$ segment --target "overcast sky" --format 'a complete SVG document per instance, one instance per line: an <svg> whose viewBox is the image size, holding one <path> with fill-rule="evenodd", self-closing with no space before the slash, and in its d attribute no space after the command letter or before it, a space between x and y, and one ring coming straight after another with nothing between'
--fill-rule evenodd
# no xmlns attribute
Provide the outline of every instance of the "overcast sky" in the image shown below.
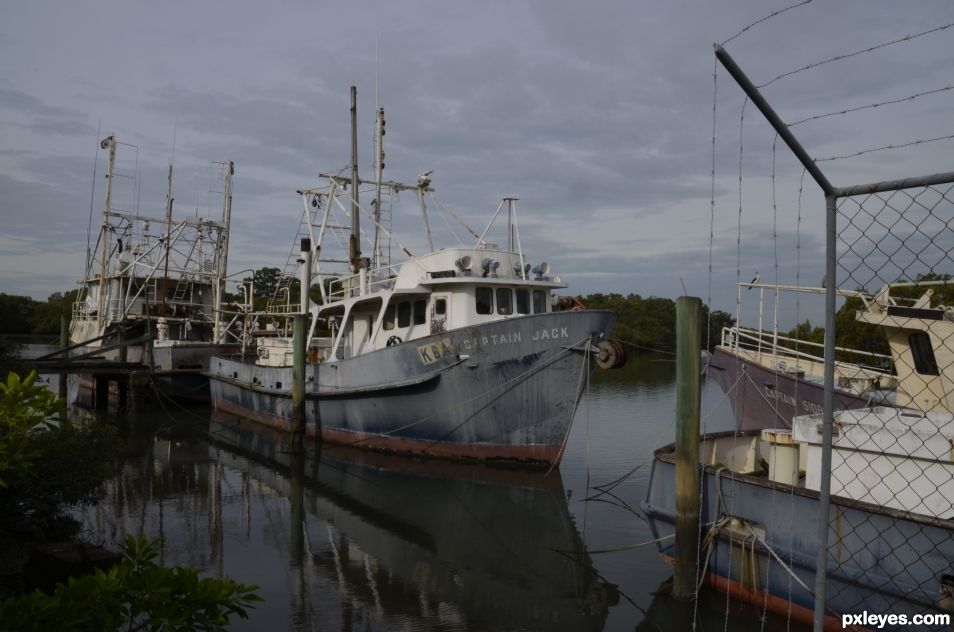
<svg viewBox="0 0 954 632"><path fill-rule="evenodd" d="M176 215L206 211L202 165L228 159L236 161L230 270L285 263L302 205L294 190L316 184L315 172L342 170L349 162L348 86L358 86L361 172L368 177L375 94L388 113L387 177L408 182L430 168L439 200L475 225L483 226L504 196L518 196L523 245L533 262L546 258L574 293L614 292L675 297L683 292L708 297L714 43L725 41L747 25L792 2L741 1L447 2L61 2L4 0L0 28L0 291L40 298L75 287L84 264L91 204L94 232L102 209L104 152L97 152L99 138L115 133L120 141L136 145L140 186L140 211L161 216L167 165L175 133ZM734 310L736 276L762 278L784 282L821 283L823 200L818 188L806 180L797 224L800 167L782 147L776 152L775 210L771 185L773 134L751 105L746 109L741 143L743 181L741 255L738 248L741 91L720 68L716 106L716 168L712 292L714 308ZM954 22L954 4L946 0L931 2L816 0L757 25L725 46L757 85L802 66ZM778 80L764 91L786 122L949 86L954 82L953 28ZM815 159L954 133L954 90L911 101L798 125L793 129ZM953 141L948 140L821 164L836 186L954 170ZM422 244L415 214L397 213L395 230L411 244ZM795 271L795 229L802 245ZM442 221L432 220L443 241ZM97 188L91 191L96 160Z"/></svg>

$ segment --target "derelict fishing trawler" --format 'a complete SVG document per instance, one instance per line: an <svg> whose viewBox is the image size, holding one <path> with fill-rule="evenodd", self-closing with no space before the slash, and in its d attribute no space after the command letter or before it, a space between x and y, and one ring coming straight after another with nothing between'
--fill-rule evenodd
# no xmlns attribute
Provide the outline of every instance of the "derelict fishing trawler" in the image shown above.
<svg viewBox="0 0 954 632"><path fill-rule="evenodd" d="M164 394L179 398L208 400L208 381L202 374L210 355L235 350L237 341L223 320L221 308L226 275L234 167L233 162L217 163L222 188L221 218L189 217L173 220L172 167L170 162L165 218L154 218L113 207L113 180L120 176L116 169L117 139L112 135L101 141L101 148L108 151L105 201L99 235L87 258L86 273L73 308L70 331L71 359L94 357L140 363L148 368L154 384ZM81 386L91 380L81 379Z"/></svg>
<svg viewBox="0 0 954 632"><path fill-rule="evenodd" d="M359 178L356 157L356 96L352 88L352 160L350 176L320 174L325 185L298 191L304 203L302 251L299 260L301 304L294 304L290 273L276 293L285 296L285 306L272 305L272 318L307 310L308 316L305 400L306 433L328 441L375 449L440 457L553 464L560 460L575 411L593 367L623 364L623 347L606 339L616 317L609 311L579 309L578 303L559 299L553 292L566 286L545 262L531 264L521 245L514 199L505 199L481 234L465 226L475 242L444 249L434 248L424 196L435 200L429 171L422 174L415 185L382 180L383 108L378 111L376 177L370 181ZM292 338L272 336L257 339L255 362L219 356L212 359L209 374L213 407L287 429L292 420ZM429 253L415 255L386 227L384 219L399 192L411 193L420 204ZM487 236L506 203L509 217L506 246L488 242ZM403 263L392 265L388 256L392 243L408 257ZM310 299L312 273L319 279L320 302ZM369 216L374 231L361 232L359 215ZM372 194L370 211L361 205L361 193ZM334 244L347 245L347 253L334 254ZM373 256L362 255L364 246Z"/></svg>

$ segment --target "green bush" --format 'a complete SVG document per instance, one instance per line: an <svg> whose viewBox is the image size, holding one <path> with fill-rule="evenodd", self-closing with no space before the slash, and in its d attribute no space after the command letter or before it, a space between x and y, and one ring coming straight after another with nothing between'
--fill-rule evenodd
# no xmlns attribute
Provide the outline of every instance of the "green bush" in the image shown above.
<svg viewBox="0 0 954 632"><path fill-rule="evenodd" d="M9 373L5 382L0 382L0 488L8 488L11 478L21 478L30 474L30 466L36 455L35 449L30 439L32 434L50 429L50 418L63 410L64 405L51 391L36 383L37 376L35 371L31 371L23 381L15 371Z"/></svg>
<svg viewBox="0 0 954 632"><path fill-rule="evenodd" d="M167 568L156 565L153 561L158 553L155 542L149 542L141 536L137 539L127 536L122 550L123 560L108 571L97 570L91 575L71 579L65 584L58 584L52 596L36 591L30 594L10 599L0 605L0 629L5 630L205 630L225 630L231 615L247 618L247 610L261 600L254 585L246 585L229 579L199 578L197 569L188 568Z"/></svg>
<svg viewBox="0 0 954 632"><path fill-rule="evenodd" d="M36 382L36 373L32 372L23 379L11 371L4 382L0 382L0 491L0 508L8 512L21 512L27 509L39 510L48 515L54 515L65 506L95 501L99 487L114 473L120 446L117 430L112 426L96 423L79 426L64 420L54 422L53 417L64 411L65 405L53 392Z"/></svg>

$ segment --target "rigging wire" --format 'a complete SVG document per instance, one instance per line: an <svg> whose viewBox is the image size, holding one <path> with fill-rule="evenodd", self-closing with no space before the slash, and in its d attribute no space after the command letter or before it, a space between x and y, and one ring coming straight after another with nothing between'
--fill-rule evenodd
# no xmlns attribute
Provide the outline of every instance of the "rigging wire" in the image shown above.
<svg viewBox="0 0 954 632"><path fill-rule="evenodd" d="M777 143L779 136L777 131L773 138L772 149L771 178L772 206L773 215L772 222L775 290L774 294L775 299L772 356L775 365L774 357L778 354L777 344L779 303L778 299L779 289L778 241L777 222L778 215L776 167L777 161ZM760 619L762 624L760 630L764 630L767 617L769 590L765 590ZM773 421L781 418L778 409L779 405L778 398L769 403L775 415ZM779 392L779 372L774 371L774 384L775 392ZM771 496L771 509L774 514L775 509L776 495ZM772 558L767 559L767 569L766 574L770 575ZM760 340L764 337L761 329L759 333ZM761 389L758 394L762 395Z"/></svg>
<svg viewBox="0 0 954 632"><path fill-rule="evenodd" d="M847 59L859 55L872 52L876 50L897 44L908 42L921 37L948 29L954 25L954 23L949 23L944 25L918 33L914 35L910 35L849 53L842 54L783 73L763 84L757 85L760 89L768 86L780 80L810 69L816 68L826 64Z"/></svg>
<svg viewBox="0 0 954 632"><path fill-rule="evenodd" d="M708 308L707 321L706 350L711 349L712 287L714 230L715 208L716 157L717 93L718 59L713 59L713 94L712 117L711 155L710 178L710 218L708 252L708 282L706 303ZM708 363L705 371L708 371Z"/></svg>
<svg viewBox="0 0 954 632"><path fill-rule="evenodd" d="M89 273L91 269L92 261L92 256L90 248L91 234L91 227L93 214L96 179L100 146L101 122L100 120L97 127L96 146L94 161L93 176L91 185L90 208L87 235L87 261L86 265L85 278L89 278Z"/></svg>
<svg viewBox="0 0 954 632"><path fill-rule="evenodd" d="M803 168L799 183L796 211L796 244L795 253L796 263L795 267L796 281L796 287L800 287L800 262L802 206L804 183L807 169ZM789 606L787 616L787 630L790 630L792 614L792 600L793 586L791 576L788 580L788 600ZM796 329L800 320L800 292L796 292L795 301L795 317ZM798 402L799 383L796 379L794 389L794 399ZM794 548L789 553L789 566L794 565ZM797 335L794 344L797 357L799 351L799 343ZM791 498L794 503L794 485L790 491Z"/></svg>
<svg viewBox="0 0 954 632"><path fill-rule="evenodd" d="M707 305L708 309L706 331L706 351L712 348L711 339L712 301L714 228L715 212L716 160L717 107L718 91L718 58L713 61L713 72L712 77L713 89L711 147L710 186L710 217L708 255L708 270ZM694 586L693 605L693 630L695 630L698 615L700 582L696 581ZM699 485L699 502L701 507L704 496L705 484L705 476L700 476ZM703 531L703 518L700 510L697 535ZM708 413L701 422L703 435L708 431L705 421L708 417ZM696 578L701 575L700 561L696 559ZM706 376L711 363L707 362L705 369ZM751 28L753 24L742 30L739 34Z"/></svg>

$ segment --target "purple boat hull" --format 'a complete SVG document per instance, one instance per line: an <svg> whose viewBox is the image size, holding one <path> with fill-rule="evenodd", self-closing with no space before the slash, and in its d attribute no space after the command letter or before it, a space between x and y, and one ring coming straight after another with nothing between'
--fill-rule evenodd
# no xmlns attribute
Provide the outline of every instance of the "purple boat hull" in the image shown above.
<svg viewBox="0 0 954 632"><path fill-rule="evenodd" d="M798 375L774 370L728 352L723 347L717 347L710 360L708 375L717 382L724 392L728 394L735 416L737 428L741 430L755 430L767 428L791 428L793 416L822 413L823 407L824 385ZM835 388L834 410L858 408L877 405L887 405L884 400L869 394L860 395Z"/></svg>

